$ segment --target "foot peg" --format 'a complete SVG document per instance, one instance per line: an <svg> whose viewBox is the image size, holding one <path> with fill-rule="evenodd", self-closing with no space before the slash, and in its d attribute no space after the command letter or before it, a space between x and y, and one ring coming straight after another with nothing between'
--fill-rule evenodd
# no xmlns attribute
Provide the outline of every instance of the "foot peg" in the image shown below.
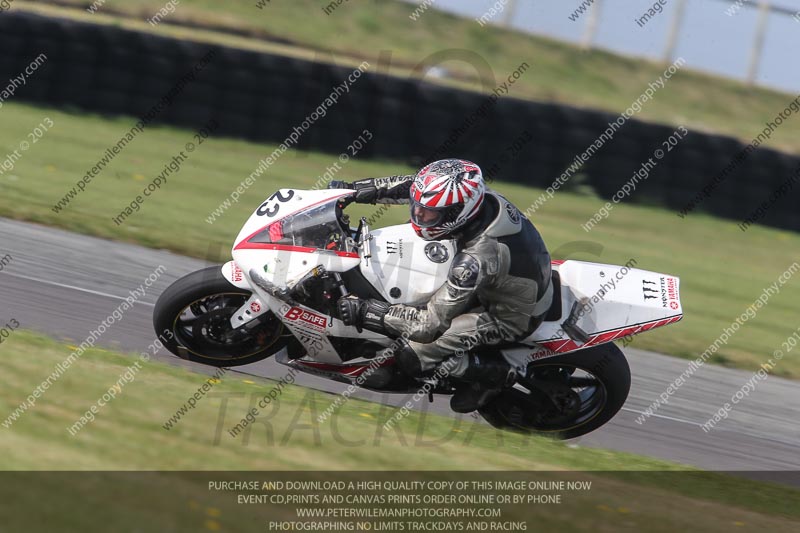
<svg viewBox="0 0 800 533"><path fill-rule="evenodd" d="M495 397L502 392L503 388L488 388L478 383L466 383L459 388L451 398L450 403L450 407L454 412L466 414L481 409L486 405Z"/></svg>

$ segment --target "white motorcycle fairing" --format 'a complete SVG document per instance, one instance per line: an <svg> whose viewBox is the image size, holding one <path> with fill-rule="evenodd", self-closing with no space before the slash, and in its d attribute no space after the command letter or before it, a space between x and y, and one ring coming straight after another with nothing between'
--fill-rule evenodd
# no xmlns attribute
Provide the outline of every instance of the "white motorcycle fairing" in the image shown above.
<svg viewBox="0 0 800 533"><path fill-rule="evenodd" d="M552 357L612 341L679 321L683 316L679 290L680 280L676 277L635 268L580 261L569 260L565 261L553 261L553 271L557 273L560 294L554 294L554 303L560 297L560 312L549 316L533 334L521 342L522 346L501 350L509 361L518 365L535 360ZM563 325L569 322L577 329Z"/></svg>
<svg viewBox="0 0 800 533"><path fill-rule="evenodd" d="M329 273L342 273L359 267L364 278L391 304L424 305L445 281L456 250L453 241L426 241L417 236L408 223L375 230L364 236L364 243L359 247L349 235L342 235L342 226L334 214L336 203L354 190L330 190L312 191L281 189L264 202L251 216L237 237L232 253L234 260L223 267L223 274L235 287L253 290L253 295L231 320L233 327L239 327L267 311L273 312L303 345L307 353L303 359L292 362L278 356L280 362L321 366L343 365L344 361L330 342L329 337L359 338L387 346L392 342L388 337L368 331L360 332L337 319L300 304L292 305L275 297L252 280L252 272L275 287L288 288L320 265ZM557 356L672 323L682 319L678 277L633 268L570 260L552 262L559 286L547 319L532 335L515 346L501 350L509 362L521 367L533 360ZM353 378L360 374L352 361L339 374ZM326 230L334 236L339 231L338 245L325 241Z"/></svg>
<svg viewBox="0 0 800 533"><path fill-rule="evenodd" d="M369 257L363 257L360 265L362 274L382 295L389 304L424 305L446 280L456 251L454 241L426 241L418 236L409 223L375 230L370 233L372 238L368 241Z"/></svg>

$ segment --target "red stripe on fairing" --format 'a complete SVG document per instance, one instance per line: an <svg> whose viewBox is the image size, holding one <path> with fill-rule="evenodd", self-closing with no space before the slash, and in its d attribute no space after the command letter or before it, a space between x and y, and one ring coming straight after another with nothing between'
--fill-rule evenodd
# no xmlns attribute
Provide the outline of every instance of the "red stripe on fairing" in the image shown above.
<svg viewBox="0 0 800 533"><path fill-rule="evenodd" d="M560 265L564 263L566 261L564 260L551 260L551 264L554 265Z"/></svg>
<svg viewBox="0 0 800 533"><path fill-rule="evenodd" d="M677 315L665 319L661 319L645 323L639 325L631 326L596 334L590 337L589 341L582 345L579 345L571 339L560 339L538 342L536 343L555 353L565 353L592 346L608 342L627 335L636 334L659 327L661 327L680 320L683 315Z"/></svg>
<svg viewBox="0 0 800 533"><path fill-rule="evenodd" d="M315 253L320 252L329 253L334 252L337 256L342 257L358 259L359 257L358 253L354 252L347 252L326 250L310 247L305 247L268 243L253 243L244 241L236 246L234 250L245 249L278 250L300 253Z"/></svg>
<svg viewBox="0 0 800 533"><path fill-rule="evenodd" d="M344 365L339 365L308 361L297 360L293 363L303 366L306 366L314 369L319 370L337 373L349 377L358 377L368 369L371 363ZM378 367L388 366L394 364L394 358L387 358L378 365Z"/></svg>
<svg viewBox="0 0 800 533"><path fill-rule="evenodd" d="M556 340L554 341L548 341L536 342L541 346L542 346L555 353L562 353L566 352L573 351L579 347L571 340Z"/></svg>

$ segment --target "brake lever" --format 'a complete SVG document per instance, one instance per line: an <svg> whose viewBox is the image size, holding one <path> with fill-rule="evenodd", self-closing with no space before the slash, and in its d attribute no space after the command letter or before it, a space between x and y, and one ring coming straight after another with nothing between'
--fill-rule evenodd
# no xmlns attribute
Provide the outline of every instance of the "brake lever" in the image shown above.
<svg viewBox="0 0 800 533"><path fill-rule="evenodd" d="M343 209L350 205L351 203L355 202L357 192L354 191L354 192L347 196L345 196L339 199L341 209L342 208Z"/></svg>

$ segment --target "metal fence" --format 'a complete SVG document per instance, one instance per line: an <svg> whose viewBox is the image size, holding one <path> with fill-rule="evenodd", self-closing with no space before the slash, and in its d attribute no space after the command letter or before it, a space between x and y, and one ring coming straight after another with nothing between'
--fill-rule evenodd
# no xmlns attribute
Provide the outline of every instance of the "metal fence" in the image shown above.
<svg viewBox="0 0 800 533"><path fill-rule="evenodd" d="M405 0L413 4L448 11L480 21L482 15L486 23L574 42L585 48L603 48L627 55L653 57L669 62L679 55L689 58L690 67L746 81L751 84L760 83L783 89L800 90L800 78L779 65L790 50L800 48L800 3L795 0L659 0L561 0L557 2L539 2L529 0ZM658 21L643 29L627 18L636 10L645 10L644 22L648 22L647 8L652 6L658 10ZM713 44L719 47L696 65L690 56ZM636 38L631 34L635 30L640 32ZM726 62L724 67L716 59ZM640 46L645 40L647 47Z"/></svg>
<svg viewBox="0 0 800 533"><path fill-rule="evenodd" d="M770 19L772 15L793 17L800 21L800 10L794 10L776 5L769 0L717 0L731 5L724 12L730 16L734 16L741 10L758 10L758 19L751 46L749 63L745 79L750 84L754 84L759 71L759 67L762 59L765 40L769 26ZM662 57L663 61L673 61L676 56L675 51L681 35L683 26L687 22L686 9L690 0L678 0L672 19L665 43ZM582 47L589 48L594 46L598 19L601 15L604 0L594 0L586 24L586 29L582 43ZM511 0L511 4L515 4L517 0ZM511 5L512 10L517 6Z"/></svg>

